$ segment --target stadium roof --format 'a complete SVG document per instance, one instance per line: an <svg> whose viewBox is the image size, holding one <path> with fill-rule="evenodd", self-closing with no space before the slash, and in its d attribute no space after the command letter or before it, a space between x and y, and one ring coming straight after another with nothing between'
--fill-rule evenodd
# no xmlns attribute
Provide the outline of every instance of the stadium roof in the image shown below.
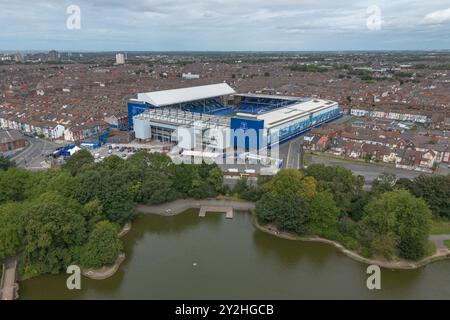
<svg viewBox="0 0 450 320"><path fill-rule="evenodd" d="M256 98L261 98L285 100L296 101L302 101L306 99L304 98L292 96L272 95L262 94L248 93L244 93L242 94L236 94L235 96L243 97Z"/></svg>
<svg viewBox="0 0 450 320"><path fill-rule="evenodd" d="M305 102L301 102L297 104L292 105L277 109L263 114L257 115L257 120L265 120L265 127L271 128L306 115L310 113L324 110L328 108L338 106L337 102L327 100L319 99L314 99Z"/></svg>
<svg viewBox="0 0 450 320"><path fill-rule="evenodd" d="M224 83L208 85L187 88L168 90L144 93L138 93L138 100L146 102L154 106L159 107L167 106L177 104L212 98L222 96L234 94L237 93L228 84Z"/></svg>

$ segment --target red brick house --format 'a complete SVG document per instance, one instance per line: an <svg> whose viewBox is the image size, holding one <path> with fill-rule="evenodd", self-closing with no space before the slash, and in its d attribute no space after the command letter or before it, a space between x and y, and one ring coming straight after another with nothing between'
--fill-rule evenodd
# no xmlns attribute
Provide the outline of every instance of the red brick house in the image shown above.
<svg viewBox="0 0 450 320"><path fill-rule="evenodd" d="M3 130L5 131L0 131L0 152L5 152L14 151L26 147L27 143L25 139L23 134L16 130Z"/></svg>

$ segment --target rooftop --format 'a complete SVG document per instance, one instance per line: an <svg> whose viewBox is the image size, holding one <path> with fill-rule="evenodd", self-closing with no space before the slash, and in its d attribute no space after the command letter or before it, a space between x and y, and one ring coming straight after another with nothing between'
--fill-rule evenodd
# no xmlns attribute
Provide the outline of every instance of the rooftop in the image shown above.
<svg viewBox="0 0 450 320"><path fill-rule="evenodd" d="M167 106L182 103L190 102L200 100L213 98L221 96L229 95L237 93L227 83L221 83L210 85L168 90L158 91L138 94L138 100L146 102L154 106L159 107Z"/></svg>
<svg viewBox="0 0 450 320"><path fill-rule="evenodd" d="M250 93L246 93L248 94L235 94L235 96L242 97L256 98L267 99L274 99L285 100L296 101L300 101L304 100L304 98L291 96L274 95L260 94Z"/></svg>
<svg viewBox="0 0 450 320"><path fill-rule="evenodd" d="M0 130L0 143L8 143L24 139L24 135L18 131L16 130L10 129L12 130L5 130L7 131Z"/></svg>
<svg viewBox="0 0 450 320"><path fill-rule="evenodd" d="M307 114L313 111L319 111L322 109L328 108L332 106L337 106L337 103L332 101L319 99L313 99L308 101L307 101L287 106L287 107L276 109L272 111L258 115L257 118L259 120L265 120L265 127L271 127L294 119Z"/></svg>

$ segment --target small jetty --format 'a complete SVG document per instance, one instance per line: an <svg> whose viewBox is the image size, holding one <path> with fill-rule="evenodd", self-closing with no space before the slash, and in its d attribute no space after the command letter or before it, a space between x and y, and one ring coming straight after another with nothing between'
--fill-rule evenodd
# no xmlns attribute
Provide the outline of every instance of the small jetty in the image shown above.
<svg viewBox="0 0 450 320"><path fill-rule="evenodd" d="M225 213L227 219L232 219L233 217L233 209L232 207L228 207L208 206L201 206L199 214L199 217L205 217L207 212L221 213Z"/></svg>

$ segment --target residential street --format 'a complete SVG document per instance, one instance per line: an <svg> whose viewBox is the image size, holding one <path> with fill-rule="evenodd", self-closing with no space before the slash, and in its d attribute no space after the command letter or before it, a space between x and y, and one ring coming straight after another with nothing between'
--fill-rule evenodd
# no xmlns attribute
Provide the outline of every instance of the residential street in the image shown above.
<svg viewBox="0 0 450 320"><path fill-rule="evenodd" d="M315 164L321 164L337 166L338 165L350 170L356 175L361 175L365 177L366 186L370 186L375 179L379 176L384 173L390 173L394 174L399 178L405 178L412 179L420 175L422 173L420 172L388 167L379 165L362 163L361 164L349 161L342 160L338 159L321 157L313 155L307 154L305 157L308 164L314 163Z"/></svg>
<svg viewBox="0 0 450 320"><path fill-rule="evenodd" d="M375 179L383 173L393 173L399 178L405 178L412 179L420 175L422 172L394 168L380 165L363 163L357 163L353 161L349 161L328 157L305 154L305 163L308 164L315 163L329 165L338 165L353 171L354 174L364 176L366 180L366 187L370 186ZM283 168L298 168L300 159L299 155L300 149L300 142L304 137L299 137L283 144L279 148L279 156L284 162ZM446 174L450 173L450 169L443 167L439 170L438 174Z"/></svg>
<svg viewBox="0 0 450 320"><path fill-rule="evenodd" d="M25 139L31 144L22 151L16 155L12 157L12 161L13 159L19 167L30 169L43 169L42 163L45 159L47 154L51 153L57 149L60 145L49 141L37 138L27 137L26 135Z"/></svg>

